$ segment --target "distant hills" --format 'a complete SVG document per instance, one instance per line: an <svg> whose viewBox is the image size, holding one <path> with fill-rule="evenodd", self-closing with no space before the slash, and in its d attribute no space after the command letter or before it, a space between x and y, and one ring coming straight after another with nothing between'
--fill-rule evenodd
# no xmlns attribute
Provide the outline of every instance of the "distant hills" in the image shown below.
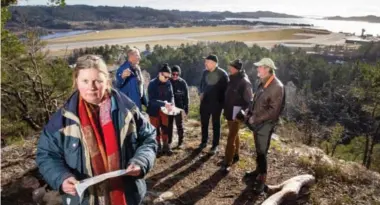
<svg viewBox="0 0 380 205"><path fill-rule="evenodd" d="M246 12L239 12L235 13L226 11L226 12L219 13L223 16L227 18L258 18L262 17L262 18L266 17L273 18L302 18L299 16L291 15L282 13L278 13L269 11L264 11Z"/></svg>
<svg viewBox="0 0 380 205"><path fill-rule="evenodd" d="M337 20L354 21L360 21L376 23L380 23L380 17L378 16L372 15L369 15L365 16L359 16L347 17L335 16L331 17L327 17L324 19L333 20Z"/></svg>
<svg viewBox="0 0 380 205"><path fill-rule="evenodd" d="M168 10L160 10L144 7L115 7L103 6L73 5L68 5L64 7L40 6L14 6L10 8L12 16L6 27L13 28L16 30L22 25L42 27L48 29L102 29L134 27L148 27L152 26L159 27L175 26L198 25L219 25L226 24L226 18L255 18L266 17L289 18L299 18L297 16L267 11L245 12L241 12L235 13L226 11L224 12L208 12L190 11ZM252 22L234 21L232 23L252 25ZM265 22L262 24L271 24Z"/></svg>

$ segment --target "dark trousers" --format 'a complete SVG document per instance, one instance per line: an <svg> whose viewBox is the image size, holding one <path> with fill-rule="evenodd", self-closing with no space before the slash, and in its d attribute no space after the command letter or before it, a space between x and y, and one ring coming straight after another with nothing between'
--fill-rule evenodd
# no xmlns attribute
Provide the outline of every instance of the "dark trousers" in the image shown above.
<svg viewBox="0 0 380 205"><path fill-rule="evenodd" d="M202 106L202 104L200 109L201 119L202 139L202 143L207 143L208 139L208 130L210 117L212 117L213 135L213 141L212 146L215 147L219 145L220 136L221 130L221 117L222 109L218 109L207 106Z"/></svg>
<svg viewBox="0 0 380 205"><path fill-rule="evenodd" d="M254 138L257 156L256 157L256 163L257 165L256 170L261 174L266 174L267 172L267 156L268 150L270 146L271 136L273 132L274 128L274 124L270 122L266 122L262 124L261 124L254 133Z"/></svg>
<svg viewBox="0 0 380 205"><path fill-rule="evenodd" d="M169 140L169 144L173 143L172 142L173 134L173 129L174 119L176 124L178 134L179 142L181 142L183 141L184 131L183 121L182 117L182 113L181 113L175 116L169 116L169 123L168 127L169 131L168 136Z"/></svg>

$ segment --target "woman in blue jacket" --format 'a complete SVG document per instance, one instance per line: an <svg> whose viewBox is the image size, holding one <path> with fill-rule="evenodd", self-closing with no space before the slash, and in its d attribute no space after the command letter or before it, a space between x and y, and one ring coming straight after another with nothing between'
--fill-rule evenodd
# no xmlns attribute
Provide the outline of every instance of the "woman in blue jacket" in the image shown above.
<svg viewBox="0 0 380 205"><path fill-rule="evenodd" d="M152 125L144 118L134 103L127 97L118 91L111 89L110 81L105 63L99 56L87 55L78 59L73 77L76 90L61 109L53 115L43 130L39 140L36 160L40 171L46 181L53 189L60 190L63 197L63 204L75 205L80 203L74 185L79 181L94 176L121 169L126 169L127 175L105 181L91 187L85 192L82 204L95 205L99 204L122 205L131 205L140 204L146 192L146 185L143 178L154 165L157 144L155 140L156 132Z"/></svg>

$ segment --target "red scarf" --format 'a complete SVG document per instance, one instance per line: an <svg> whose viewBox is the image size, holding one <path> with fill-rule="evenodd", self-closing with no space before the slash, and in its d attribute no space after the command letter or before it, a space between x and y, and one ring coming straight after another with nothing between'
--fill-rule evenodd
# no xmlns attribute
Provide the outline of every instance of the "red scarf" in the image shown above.
<svg viewBox="0 0 380 205"><path fill-rule="evenodd" d="M89 104L80 97L79 104L79 116L84 135L84 139L87 143L90 155L91 164L94 176L120 169L120 159L119 146L111 115L111 98L107 95L103 101L99 106ZM120 178L114 178L95 186L96 194L99 204L120 205L127 205L124 186Z"/></svg>

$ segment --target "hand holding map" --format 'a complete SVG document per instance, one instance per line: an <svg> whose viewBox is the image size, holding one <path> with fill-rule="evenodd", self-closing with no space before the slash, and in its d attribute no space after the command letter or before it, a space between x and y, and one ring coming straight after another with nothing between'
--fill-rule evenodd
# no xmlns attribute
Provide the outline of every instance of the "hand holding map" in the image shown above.
<svg viewBox="0 0 380 205"><path fill-rule="evenodd" d="M99 183L111 178L122 176L128 174L128 170L124 169L123 170L119 170L102 174L97 176L86 179L85 179L81 181L75 185L75 188L79 197L80 197L80 202L82 202L84 193L87 188L91 186Z"/></svg>

